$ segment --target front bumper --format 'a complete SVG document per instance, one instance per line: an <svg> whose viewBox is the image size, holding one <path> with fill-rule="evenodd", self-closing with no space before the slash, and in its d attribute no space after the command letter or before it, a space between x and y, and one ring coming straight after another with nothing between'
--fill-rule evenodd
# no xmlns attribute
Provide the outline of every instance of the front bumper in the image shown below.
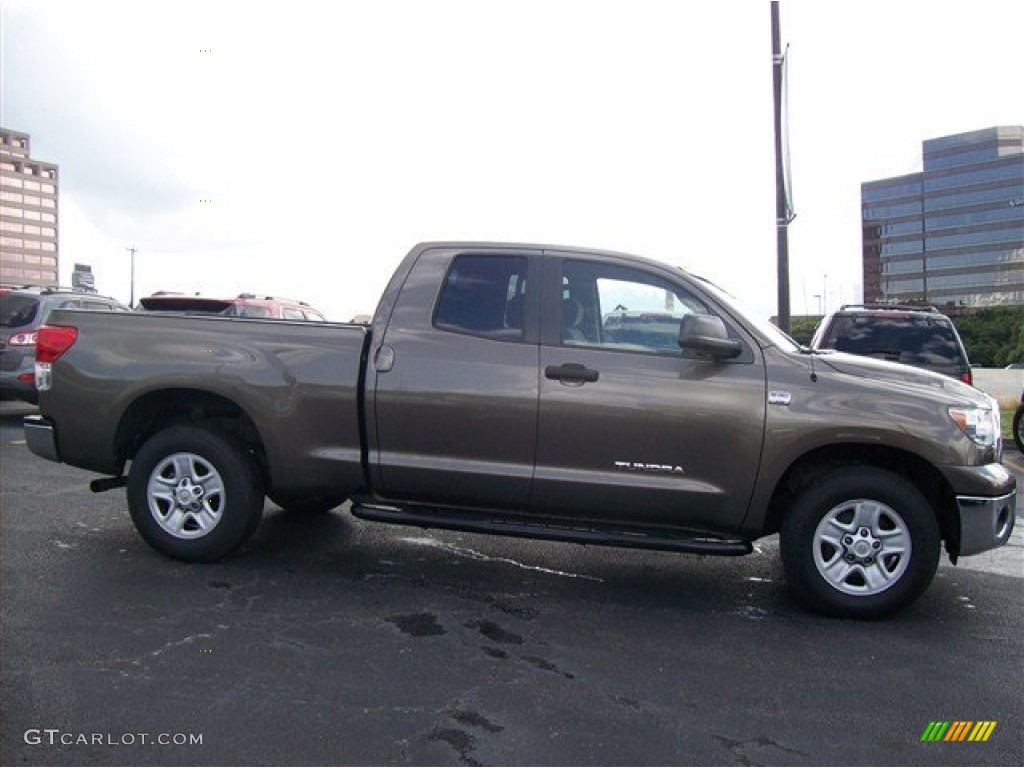
<svg viewBox="0 0 1024 768"><path fill-rule="evenodd" d="M946 466L941 468L955 495L958 530L946 544L951 556L969 556L1000 547L1007 542L1014 527L1016 506L1017 484L1014 475L1001 463L995 462L979 466Z"/></svg>
<svg viewBox="0 0 1024 768"><path fill-rule="evenodd" d="M960 526L960 538L959 555L967 556L994 549L1006 543L1012 532L1015 523L1016 491L998 497L957 496Z"/></svg>
<svg viewBox="0 0 1024 768"><path fill-rule="evenodd" d="M24 416L23 423L26 443L31 452L43 458L60 463L59 452L57 446L56 432L53 424L43 416L35 415Z"/></svg>

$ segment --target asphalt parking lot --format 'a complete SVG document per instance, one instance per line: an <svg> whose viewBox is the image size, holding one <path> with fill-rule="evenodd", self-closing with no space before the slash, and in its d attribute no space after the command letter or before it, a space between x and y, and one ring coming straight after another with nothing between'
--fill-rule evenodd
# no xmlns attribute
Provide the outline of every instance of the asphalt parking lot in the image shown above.
<svg viewBox="0 0 1024 768"><path fill-rule="evenodd" d="M1024 557L1022 525L1008 547L952 566L944 562L929 593L899 617L881 622L834 621L808 614L791 600L784 587L775 539L765 539L748 558L710 558L500 539L369 524L338 511L315 519L290 516L268 504L260 530L242 552L220 563L200 567L167 560L150 550L132 530L121 491L95 495L86 489L90 474L34 458L23 446L19 414L0 410L0 523L2 527L1 763L20 765L1024 765ZM922 742L923 733L936 721L995 722L986 742ZM1006 459L1021 478L1024 468L1020 454L1009 450Z"/></svg>

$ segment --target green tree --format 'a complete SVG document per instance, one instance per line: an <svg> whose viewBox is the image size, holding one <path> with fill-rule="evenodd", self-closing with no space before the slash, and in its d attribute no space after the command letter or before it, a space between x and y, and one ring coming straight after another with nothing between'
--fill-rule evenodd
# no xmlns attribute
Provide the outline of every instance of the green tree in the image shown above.
<svg viewBox="0 0 1024 768"><path fill-rule="evenodd" d="M790 328L790 336L799 343L805 345L809 345L816 329L822 318L821 316L804 315L791 317Z"/></svg>
<svg viewBox="0 0 1024 768"><path fill-rule="evenodd" d="M967 352L972 365L983 367L1003 367L1011 363L1024 362L1024 307L995 307L970 310L953 319Z"/></svg>

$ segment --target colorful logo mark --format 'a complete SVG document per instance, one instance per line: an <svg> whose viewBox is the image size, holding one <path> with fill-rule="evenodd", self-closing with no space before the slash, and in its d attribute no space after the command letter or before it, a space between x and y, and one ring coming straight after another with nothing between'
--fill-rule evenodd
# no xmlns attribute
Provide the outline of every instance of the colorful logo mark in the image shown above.
<svg viewBox="0 0 1024 768"><path fill-rule="evenodd" d="M961 742L965 741L978 742L988 741L998 722L996 721L931 721L920 738L921 742Z"/></svg>

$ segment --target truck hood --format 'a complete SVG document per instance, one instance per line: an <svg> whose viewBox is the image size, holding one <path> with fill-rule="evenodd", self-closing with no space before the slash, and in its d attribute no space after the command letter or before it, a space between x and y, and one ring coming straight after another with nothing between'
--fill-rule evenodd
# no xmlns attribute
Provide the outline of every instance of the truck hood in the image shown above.
<svg viewBox="0 0 1024 768"><path fill-rule="evenodd" d="M868 378L878 381L886 381L894 384L929 390L935 395L943 397L953 404L958 400L989 407L993 404L988 395L973 387L951 377L907 365L839 352L825 351L815 353L815 359L836 371L848 375Z"/></svg>

